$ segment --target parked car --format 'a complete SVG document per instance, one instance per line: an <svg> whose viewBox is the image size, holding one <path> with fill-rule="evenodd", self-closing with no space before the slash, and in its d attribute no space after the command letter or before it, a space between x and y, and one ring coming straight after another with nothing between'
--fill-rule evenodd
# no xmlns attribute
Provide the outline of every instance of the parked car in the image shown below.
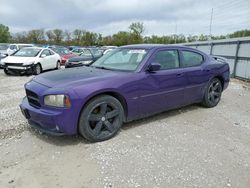
<svg viewBox="0 0 250 188"><path fill-rule="evenodd" d="M27 96L23 100L20 106L23 114L31 125L42 131L52 134L59 135L66 134L70 135L79 133L87 139L93 142L106 140L114 136L119 130L123 123L165 111L170 109L177 108L194 103L200 103L206 107L213 107L217 105L221 99L222 91L226 89L229 83L229 64L221 59L219 61L212 57L196 49L181 46L165 45L130 45L118 48L100 58L91 65L72 69L66 69L49 73L42 74L35 77L29 82L25 86Z"/></svg>
<svg viewBox="0 0 250 188"><path fill-rule="evenodd" d="M7 54L10 55L19 50L25 47L32 47L35 45L31 44L10 44L7 50Z"/></svg>
<svg viewBox="0 0 250 188"><path fill-rule="evenodd" d="M37 75L41 73L42 71L52 69L56 69L60 68L60 60L61 60L60 56L56 53L49 49L36 47L27 47L19 50L13 54L7 57L2 60L4 71L7 75L14 73L22 74L25 73L32 73Z"/></svg>
<svg viewBox="0 0 250 188"><path fill-rule="evenodd" d="M2 55L3 56L8 54L7 51L8 47L9 49L9 44L4 43L0 43L0 55Z"/></svg>
<svg viewBox="0 0 250 188"><path fill-rule="evenodd" d="M78 66L88 65L95 61L103 55L103 50L101 50L97 48L85 48L82 53L78 56L73 57L67 60L65 64L65 68L80 67Z"/></svg>
<svg viewBox="0 0 250 188"><path fill-rule="evenodd" d="M4 54L0 54L0 69L3 69L4 68L2 60L3 59L7 57L8 56Z"/></svg>
<svg viewBox="0 0 250 188"><path fill-rule="evenodd" d="M76 55L79 55L83 53L85 48L81 48L80 46L79 48L75 47L77 48L73 48L71 52Z"/></svg>
<svg viewBox="0 0 250 188"><path fill-rule="evenodd" d="M76 55L69 51L67 48L63 47L53 47L55 48L51 48L54 52L58 53L61 57L61 65L64 65L68 59L69 59L76 56Z"/></svg>

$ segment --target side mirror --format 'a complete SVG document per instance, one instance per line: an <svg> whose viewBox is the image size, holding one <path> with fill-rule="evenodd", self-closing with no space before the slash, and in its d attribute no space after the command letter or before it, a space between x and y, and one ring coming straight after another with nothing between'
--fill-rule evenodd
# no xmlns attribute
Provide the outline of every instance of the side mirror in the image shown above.
<svg viewBox="0 0 250 188"><path fill-rule="evenodd" d="M148 67L147 71L148 70L150 72L154 72L160 70L161 66L159 63L151 63Z"/></svg>
<svg viewBox="0 0 250 188"><path fill-rule="evenodd" d="M42 54L41 57L42 58L46 57L46 55L44 54Z"/></svg>

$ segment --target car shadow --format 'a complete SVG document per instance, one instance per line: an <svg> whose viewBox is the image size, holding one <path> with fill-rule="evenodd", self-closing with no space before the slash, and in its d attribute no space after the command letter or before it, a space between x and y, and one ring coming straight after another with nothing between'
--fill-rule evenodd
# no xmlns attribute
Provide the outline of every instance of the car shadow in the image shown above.
<svg viewBox="0 0 250 188"><path fill-rule="evenodd" d="M122 126L122 130L126 131L126 130L141 126L145 125L144 124L165 119L169 117L172 117L177 116L181 114L196 110L200 108L204 108L198 104L194 104L188 106L164 112L151 116L141 119L133 121L126 123ZM79 135L75 135L53 136L42 133L30 127L29 129L31 134L35 136L39 139L49 144L59 146L73 145L82 144L88 145L93 143L90 142ZM118 135L116 136L119 136L119 132Z"/></svg>
<svg viewBox="0 0 250 188"><path fill-rule="evenodd" d="M160 113L144 118L133 121L126 123L122 126L122 129L125 130L132 128L141 126L147 123L149 123L162 120L167 118L170 117L174 117L187 112L196 110L200 108L204 108L201 105L197 104L193 104L191 105L190 105L183 107L170 110Z"/></svg>

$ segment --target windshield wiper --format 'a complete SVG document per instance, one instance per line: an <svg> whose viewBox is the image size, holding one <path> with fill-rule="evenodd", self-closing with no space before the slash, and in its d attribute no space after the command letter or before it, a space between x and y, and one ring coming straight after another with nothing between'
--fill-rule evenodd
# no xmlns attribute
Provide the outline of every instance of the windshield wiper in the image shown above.
<svg viewBox="0 0 250 188"><path fill-rule="evenodd" d="M113 69L102 66L90 66L92 67L100 69L109 70L115 70Z"/></svg>

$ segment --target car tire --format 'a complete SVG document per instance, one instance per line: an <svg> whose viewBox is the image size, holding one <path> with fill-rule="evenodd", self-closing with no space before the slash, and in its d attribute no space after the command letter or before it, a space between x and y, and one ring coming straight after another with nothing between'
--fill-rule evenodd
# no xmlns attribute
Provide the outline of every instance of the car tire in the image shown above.
<svg viewBox="0 0 250 188"><path fill-rule="evenodd" d="M216 106L219 102L221 98L222 90L223 90L221 81L217 78L213 78L208 84L206 88L202 103L203 106L209 108Z"/></svg>
<svg viewBox="0 0 250 188"><path fill-rule="evenodd" d="M61 67L60 61L57 61L56 70L60 69Z"/></svg>
<svg viewBox="0 0 250 188"><path fill-rule="evenodd" d="M7 75L11 75L11 74L5 67L4 69L4 73Z"/></svg>
<svg viewBox="0 0 250 188"><path fill-rule="evenodd" d="M115 135L116 135L123 123L124 117L124 111L123 107L119 101L115 98L111 96L107 95L102 95L97 97L96 97L89 101L85 106L80 115L78 129L79 127L79 133L85 138L91 142L97 142L106 140L111 138Z"/></svg>
<svg viewBox="0 0 250 188"><path fill-rule="evenodd" d="M34 67L33 75L34 73L34 75L38 75L42 72L42 68L40 64L36 64Z"/></svg>

